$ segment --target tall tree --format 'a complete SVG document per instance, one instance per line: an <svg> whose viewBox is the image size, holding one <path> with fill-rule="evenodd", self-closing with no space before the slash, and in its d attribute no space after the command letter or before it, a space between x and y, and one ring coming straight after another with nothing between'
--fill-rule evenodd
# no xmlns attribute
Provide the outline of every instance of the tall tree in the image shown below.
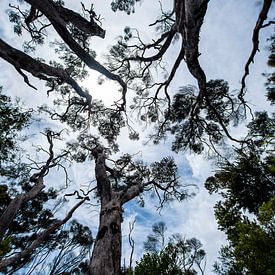
<svg viewBox="0 0 275 275"><path fill-rule="evenodd" d="M58 134L49 130L46 135L49 144L48 159L31 178L32 186L30 192L11 200L17 207L8 206L4 213L3 220L11 220L16 216L24 201L28 201L42 192L44 188L44 179L50 169L58 165L60 159L74 160L80 162L90 159L94 160L96 185L82 195L75 191L80 201L63 220L57 221L39 234L32 244L23 251L1 261L0 267L4 268L24 257L30 256L45 239L70 218L78 206L85 202L92 191L100 202L99 227L89 266L89 274L119 274L121 253L121 227L124 204L147 191L156 193L161 207L167 201L174 199L183 200L188 194L184 186L180 185L176 166L172 158L167 157L150 165L137 160L126 154L120 157L110 157L119 150L116 140L122 126L128 125L130 130L130 138L137 139L139 134L130 127L127 115L126 103L127 89L132 88L138 93L131 108L139 110L141 120L157 123L157 132L152 136L156 143L168 133L175 135L174 150L179 151L188 148L200 154L206 145L214 149L226 136L233 141L240 142L230 134L228 127L231 121L237 121L243 114L243 109L246 105L244 98L244 84L238 98L230 95L228 84L222 80L208 80L199 62L199 35L208 6L209 0L184 1L172 0L170 11L162 11L161 17L151 24L161 30L161 36L156 40L149 43L143 43L138 34L134 35L130 28L125 28L125 35L119 39L118 44L111 48L106 66L97 61L89 43L93 35L103 39L106 33L92 5L90 10L82 4L82 15L65 7L63 1L43 0L25 0L10 6L9 17L14 26L15 33L29 36L29 40L23 44L25 52L18 50L0 38L0 57L12 65L30 87L35 89L28 75L44 80L49 88L48 93L56 92L55 104L53 108L45 106L39 109L47 112L51 118L67 123L74 131L78 131L77 142L70 142L61 154L56 156L53 147L53 139ZM100 101L93 98L89 91L79 84L87 75L88 68L119 85L121 96L111 107L107 107ZM174 64L167 78L160 82L154 81L151 72L152 65L161 65L161 60L177 37L181 38L181 47ZM188 69L197 81L198 88L182 86L176 95L171 99L169 88L177 70L182 62L186 62ZM32 53L38 45L43 45L48 32L52 32L60 38L52 44L57 54L55 59L46 61L40 58L34 58ZM254 47L247 64L243 84L248 73L248 69L258 48L259 30L263 28L272 0L265 0L254 31L253 42ZM113 11L122 10L131 13L136 1L128 0L114 0L112 4ZM91 125L95 127L101 138L89 132ZM10 223L6 223L3 234L7 231ZM164 98L159 95L163 90Z"/></svg>

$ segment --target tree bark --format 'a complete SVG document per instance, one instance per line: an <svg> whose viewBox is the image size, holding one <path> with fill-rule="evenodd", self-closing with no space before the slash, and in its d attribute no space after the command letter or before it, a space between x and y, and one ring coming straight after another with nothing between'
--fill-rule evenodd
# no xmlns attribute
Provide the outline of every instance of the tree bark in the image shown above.
<svg viewBox="0 0 275 275"><path fill-rule="evenodd" d="M101 207L98 233L95 242L89 268L89 274L96 275L113 275L120 274L121 246L121 234L122 212L121 196L116 192L113 191L106 171L106 166L105 162L106 158L102 148L98 147L92 150L92 152L96 162L95 169L97 184L97 188L101 202Z"/></svg>
<svg viewBox="0 0 275 275"><path fill-rule="evenodd" d="M89 275L119 275L121 272L121 250L122 242L121 237L122 235L121 226L123 219L122 215L123 211L122 205L138 196L139 194L143 192L143 188L148 185L153 184L153 180L143 184L141 183L135 184L121 191L115 191L111 186L106 169L106 158L104 151L101 147L97 147L90 151L95 159L95 171L97 183L97 188L101 202L101 207L99 221L99 227L93 250L92 256L90 260L89 271Z"/></svg>
<svg viewBox="0 0 275 275"><path fill-rule="evenodd" d="M122 212L122 208L118 198L114 198L110 203L103 208L100 213L100 221L98 233L96 238L92 255L91 260L89 274L94 275L116 275L120 274L121 264L121 234Z"/></svg>

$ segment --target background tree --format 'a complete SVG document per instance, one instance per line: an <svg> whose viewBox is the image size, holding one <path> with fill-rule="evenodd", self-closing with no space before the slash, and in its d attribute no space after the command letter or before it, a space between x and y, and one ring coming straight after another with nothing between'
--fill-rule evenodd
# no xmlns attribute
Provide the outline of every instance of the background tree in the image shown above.
<svg viewBox="0 0 275 275"><path fill-rule="evenodd" d="M57 220L51 210L44 206L48 201L57 198L57 191L51 188L37 192L33 192L35 187L30 179L31 175L31 167L20 158L25 153L18 145L18 140L20 141L20 131L29 125L32 112L31 110L24 111L18 104L12 104L11 100L8 96L4 95L1 87L0 97L1 127L0 131L1 141L0 166L0 211L1 227L0 259L10 259L16 253L23 253L38 237L41 231L50 228ZM82 252L71 263L62 267L68 269L77 266L78 262L82 260L91 244L91 240L88 240L88 245L84 246L79 235L83 234L82 238L89 233L87 237L91 238L89 230L76 222L71 227L71 231L76 236L69 236L69 231L60 230L55 232L40 242L35 252L27 254L23 257L11 262L8 266L4 267L0 265L2 271L12 273L21 268L31 263L30 274L32 269L35 269L36 264L41 264L56 248L57 244L66 241L68 246L60 255L68 254L70 248L72 253L81 245ZM22 134L21 140L26 139Z"/></svg>
<svg viewBox="0 0 275 275"><path fill-rule="evenodd" d="M152 228L153 234L148 235L147 240L144 244L144 248L147 253L143 255L140 261L138 261L134 270L134 274L146 274L150 275L159 274L165 274L169 275L176 274L197 274L199 273L204 274L205 264L205 252L202 248L202 244L196 238L186 239L179 234L175 234L170 237L168 242L164 244L165 223L161 222L157 224L154 224ZM157 242L163 244L159 247L155 246Z"/></svg>
<svg viewBox="0 0 275 275"><path fill-rule="evenodd" d="M267 112L258 112L252 121L248 125L249 132L247 137L248 145L235 150L235 160L220 163L220 168L213 177L209 177L205 184L210 193L219 193L223 199L217 202L215 206L215 214L219 225L219 229L225 232L229 240L229 244L221 248L220 255L221 263L216 263L215 270L218 274L270 274L274 273L275 250L274 227L274 205L275 191L274 182L275 178L274 139L275 120L274 113L269 116ZM268 77L267 84L267 97L273 104L272 95L274 88L274 80L271 73ZM271 38L270 54L268 64L272 65L274 60L274 37Z"/></svg>
<svg viewBox="0 0 275 275"><path fill-rule="evenodd" d="M220 171L216 173L214 177L210 177L205 184L210 193L215 192L222 194L223 200L218 202L215 207L215 213L221 230L225 231L229 240L229 246L222 248L221 253L221 259L224 264L221 268L216 264L216 270L223 274L227 274L234 271L239 273L246 272L253 274L272 274L274 270L274 197L275 190L274 185L274 148L273 144L274 136L274 117L270 119L266 113L257 113L254 121L249 124L250 132L250 136L253 142L251 147L240 149L236 151L236 161L224 163ZM254 215L254 221L244 213L248 212Z"/></svg>

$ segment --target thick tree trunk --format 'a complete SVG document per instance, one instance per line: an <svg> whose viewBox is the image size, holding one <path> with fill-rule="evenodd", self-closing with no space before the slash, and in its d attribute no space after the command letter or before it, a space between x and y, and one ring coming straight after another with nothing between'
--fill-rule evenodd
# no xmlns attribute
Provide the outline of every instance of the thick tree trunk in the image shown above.
<svg viewBox="0 0 275 275"><path fill-rule="evenodd" d="M93 253L91 259L89 269L89 274L96 275L115 275L120 274L121 248L121 234L122 212L122 202L120 193L114 192L111 187L106 170L106 166L105 162L106 158L102 148L98 147L91 150L96 162L95 171L97 183L97 188L100 196L101 204L99 227L98 233L94 245Z"/></svg>
<svg viewBox="0 0 275 275"><path fill-rule="evenodd" d="M90 267L89 274L94 275L116 275L120 274L121 260L121 234L122 212L122 208L117 197L101 210L100 217L100 223L98 233L95 241Z"/></svg>

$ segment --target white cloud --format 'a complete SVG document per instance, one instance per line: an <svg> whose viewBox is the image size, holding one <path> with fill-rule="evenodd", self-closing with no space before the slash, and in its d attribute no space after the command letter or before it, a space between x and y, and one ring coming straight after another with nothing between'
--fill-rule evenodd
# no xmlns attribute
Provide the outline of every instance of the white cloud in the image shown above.
<svg viewBox="0 0 275 275"><path fill-rule="evenodd" d="M206 177L210 175L214 169L209 162L202 157L180 153L179 155L173 154L178 163L184 182L191 181L199 184L199 191L196 197L182 203L173 203L163 209L161 217L156 211L154 200L147 196L144 210L139 208L133 201L125 207L125 215L123 227L123 239L124 243L123 256L128 264L129 249L128 242L128 224L135 219L137 220L133 234L136 244L134 259L136 260L141 256L143 243L149 233L154 222L163 220L167 223L169 233L181 233L188 238L195 237L201 240L207 253L207 274L211 274L211 266L217 258L217 252L226 237L218 231L213 212L213 206L217 197L208 195L203 186ZM218 0L211 0L201 34L200 50L202 54L200 59L209 79L223 78L229 82L231 89L239 89L244 66L252 47L251 39L252 33L259 11L259 6L254 5L254 1L248 0L239 1L235 0L222 1ZM158 1L143 1L142 6L136 8L136 13L130 16L122 13L112 13L109 6L109 0L107 4L101 0L94 0L95 11L103 17L103 26L107 31L105 40L97 38L92 40L92 47L98 51L98 59L102 59L102 54L106 53L109 45L114 43L115 38L122 33L124 26L138 27L145 40L150 40L153 34L147 27L159 13L159 6ZM31 82L40 89L35 91L25 85L21 76L16 73L13 67L0 59L1 74L0 79L5 91L9 94L21 97L26 106L31 107L52 102L54 96L47 97L41 81L31 78ZM122 152L136 153L147 162L156 161L163 157L171 154L170 149L171 138L157 146L149 145L145 146L142 141L149 133L142 128L141 133L142 140L137 142L128 141L127 131L123 129L119 140ZM266 71L266 53L263 49L256 57L255 62L251 67L251 74L247 80L249 90L248 97L253 104L253 109L262 109L267 107L263 100L264 90L262 73ZM94 98L100 97L110 105L115 97L119 97L116 84L110 81L99 87L96 85L97 73L90 71L91 77L82 84L87 87ZM71 167L71 175L73 182L71 190L78 189L84 186L93 179L93 166L76 164ZM13 34L11 24L7 22L7 17L4 7L0 12L0 36L19 48L23 38L18 39ZM98 208L93 213L88 206L78 210L75 216L82 222L92 227L94 236L98 222ZM172 84L173 90L182 85L195 84L194 80L186 70L186 66L182 65L177 73L175 80ZM261 49L265 43L265 39L270 35L270 30L266 29L261 34ZM166 61L174 60L177 53L177 45L168 54ZM76 10L80 9L79 1L66 1L66 4L70 5ZM47 179L54 183L58 178L55 174ZM7 7L8 0L2 0L1 5ZM245 130L235 129L235 134L241 134ZM68 205L72 206L74 202L69 202ZM45 57L50 54L45 52Z"/></svg>

